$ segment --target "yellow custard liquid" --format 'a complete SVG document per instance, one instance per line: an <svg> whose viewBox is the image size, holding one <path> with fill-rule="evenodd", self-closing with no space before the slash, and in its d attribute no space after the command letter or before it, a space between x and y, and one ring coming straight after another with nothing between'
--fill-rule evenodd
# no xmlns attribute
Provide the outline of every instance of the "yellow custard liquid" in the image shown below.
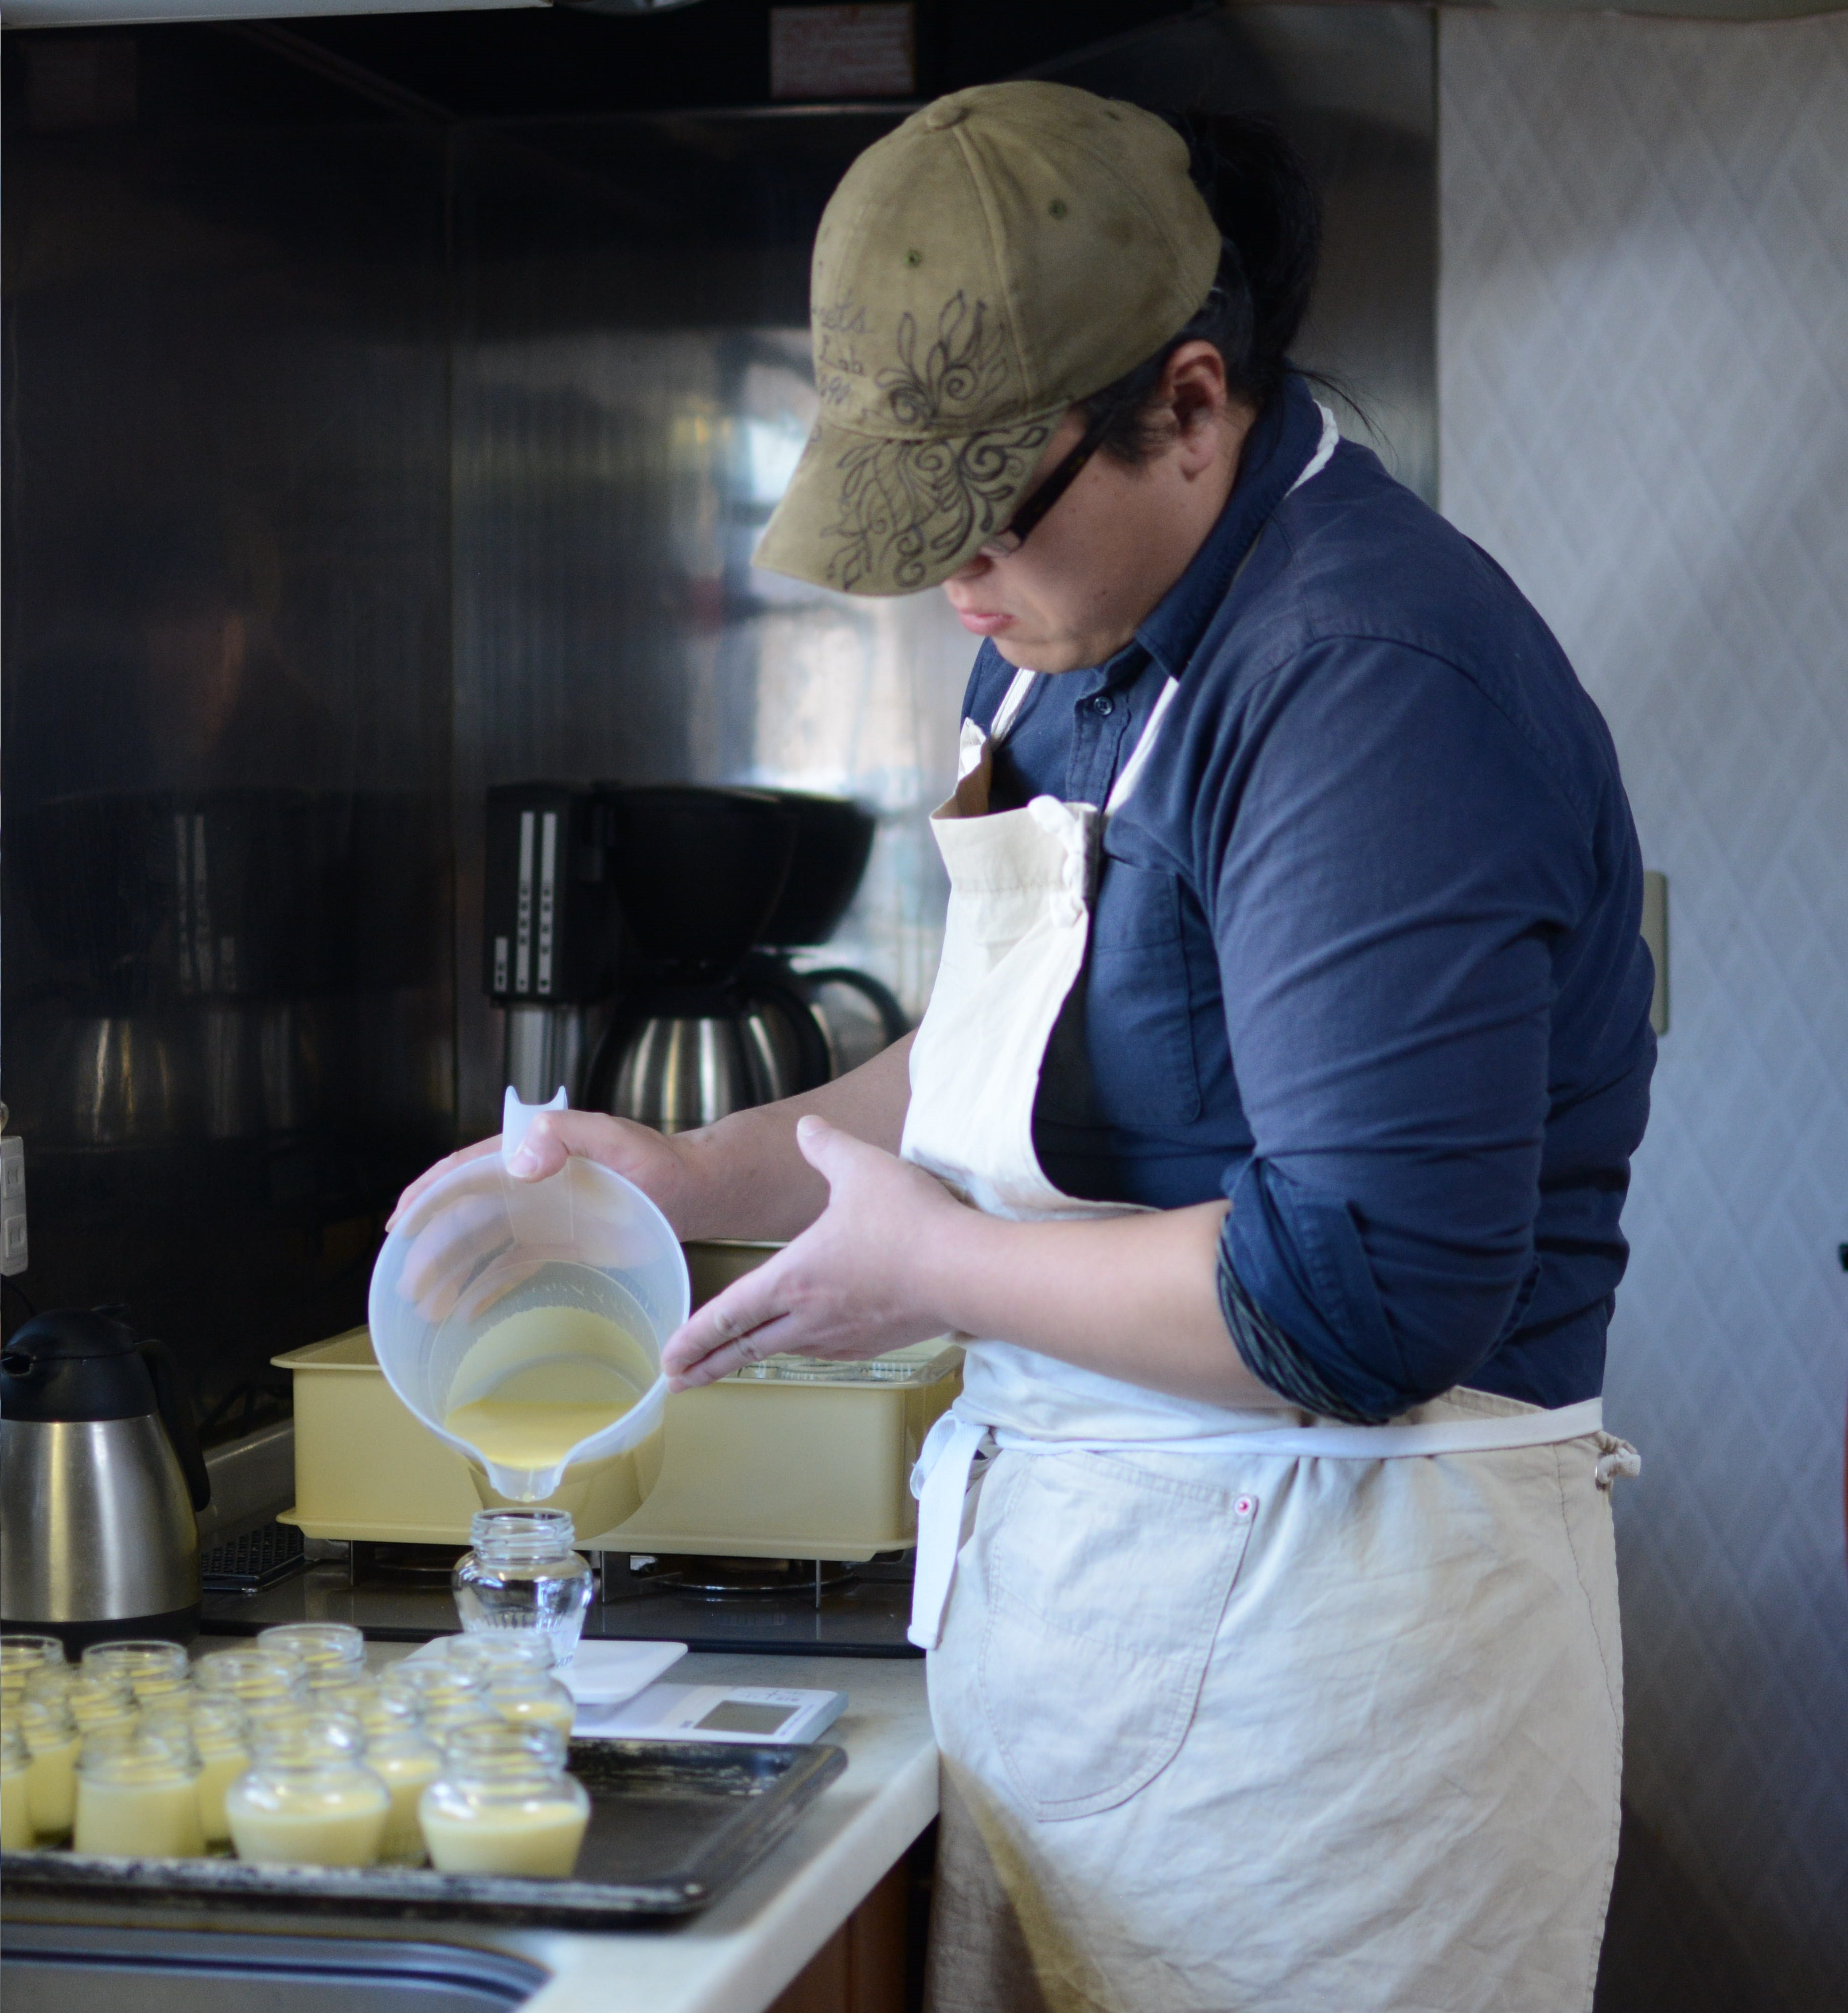
<svg viewBox="0 0 1848 2013"><path fill-rule="evenodd" d="M250 1768L250 1758L247 1750L241 1746L201 1750L202 1768L198 1789L202 1826L207 1843L220 1845L230 1843L231 1834L226 1807L226 1797L228 1789Z"/></svg>
<svg viewBox="0 0 1848 2013"><path fill-rule="evenodd" d="M195 1779L190 1775L168 1781L150 1782L106 1782L78 1775L74 1822L74 1849L81 1854L134 1857L197 1857L205 1850Z"/></svg>
<svg viewBox="0 0 1848 2013"><path fill-rule="evenodd" d="M578 1443L612 1424L631 1409L636 1401L632 1393L625 1401L552 1401L508 1399L497 1396L459 1407L445 1417L445 1429L476 1448L485 1460L503 1468L534 1471L554 1467Z"/></svg>
<svg viewBox="0 0 1848 2013"><path fill-rule="evenodd" d="M73 1735L63 1741L30 1747L30 1759L26 1778L26 1793L34 1830L41 1838L58 1839L68 1836L73 1823L76 1798L76 1762L81 1744L81 1736Z"/></svg>
<svg viewBox="0 0 1848 2013"><path fill-rule="evenodd" d="M34 1825L28 1803L27 1768L17 1767L0 1775L0 1849L9 1851L30 1849L34 1843Z"/></svg>
<svg viewBox="0 0 1848 2013"><path fill-rule="evenodd" d="M535 1475L556 1467L579 1443L611 1425L634 1407L653 1371L642 1346L618 1323L586 1307L553 1305L525 1308L493 1325L471 1344L454 1373L444 1427L497 1468Z"/></svg>
<svg viewBox="0 0 1848 2013"><path fill-rule="evenodd" d="M369 1765L385 1783L392 1800L380 1850L381 1859L399 1864L421 1864L427 1855L419 1818L419 1804L423 1790L438 1774L442 1765L440 1755L433 1750L426 1754L398 1757L380 1756L369 1758Z"/></svg>
<svg viewBox="0 0 1848 2013"><path fill-rule="evenodd" d="M442 1872L458 1873L495 1873L553 1878L567 1878L574 1868L587 1822L588 1810L560 1799L492 1811L478 1810L467 1816L425 1807L421 1825L433 1865Z"/></svg>
<svg viewBox="0 0 1848 2013"><path fill-rule="evenodd" d="M260 1863L359 1867L371 1865L378 1858L389 1813L390 1797L382 1782L346 1788L252 1794L249 1779L232 1785L225 1798L230 1832L239 1859Z"/></svg>
<svg viewBox="0 0 1848 2013"><path fill-rule="evenodd" d="M552 1727L568 1739L575 1718L575 1700L553 1699L549 1697L496 1697L490 1691L489 1703L510 1724L516 1726L538 1725Z"/></svg>

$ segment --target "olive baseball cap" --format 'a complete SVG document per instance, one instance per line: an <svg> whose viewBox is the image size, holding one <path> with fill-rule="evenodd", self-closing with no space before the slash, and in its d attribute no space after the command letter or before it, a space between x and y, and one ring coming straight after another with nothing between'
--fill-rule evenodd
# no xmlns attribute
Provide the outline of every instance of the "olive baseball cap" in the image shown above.
<svg viewBox="0 0 1848 2013"><path fill-rule="evenodd" d="M754 556L756 565L857 595L897 595L940 584L1005 528L1064 413L1144 361L1183 327L1205 300L1217 272L1221 236L1189 174L1187 145L1167 123L1141 108L1051 82L1013 81L960 91L922 109L856 159L826 206L814 251L810 301L820 418Z"/></svg>

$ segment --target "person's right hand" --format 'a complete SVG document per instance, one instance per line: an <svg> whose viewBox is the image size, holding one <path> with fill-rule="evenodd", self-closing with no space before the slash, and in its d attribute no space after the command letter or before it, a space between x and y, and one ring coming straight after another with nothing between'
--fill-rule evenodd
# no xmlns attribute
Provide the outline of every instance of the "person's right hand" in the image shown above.
<svg viewBox="0 0 1848 2013"><path fill-rule="evenodd" d="M524 1144L507 1163L507 1171L518 1181L539 1181L558 1171L572 1156L586 1158L610 1168L634 1183L661 1209L679 1236L689 1234L684 1219L696 1201L697 1182L684 1151L674 1139L635 1122L596 1112L566 1110L543 1112L533 1119ZM388 1231L399 1227L433 1185L458 1166L500 1150L498 1135L450 1154L429 1167L403 1191L387 1224Z"/></svg>

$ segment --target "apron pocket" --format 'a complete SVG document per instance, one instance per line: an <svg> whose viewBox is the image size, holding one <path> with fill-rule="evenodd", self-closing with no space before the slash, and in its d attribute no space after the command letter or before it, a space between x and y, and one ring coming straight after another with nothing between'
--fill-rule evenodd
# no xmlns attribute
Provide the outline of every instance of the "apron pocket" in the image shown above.
<svg viewBox="0 0 1848 2013"><path fill-rule="evenodd" d="M1090 1815L1126 1802L1173 1761L1189 1729L1220 1620L1243 1560L1257 1505L1255 1496L1152 1473L1141 1459L1078 1453L1003 1457L1012 1467L984 1549L988 1599L977 1674L982 1707L1012 1784L1039 1822Z"/></svg>

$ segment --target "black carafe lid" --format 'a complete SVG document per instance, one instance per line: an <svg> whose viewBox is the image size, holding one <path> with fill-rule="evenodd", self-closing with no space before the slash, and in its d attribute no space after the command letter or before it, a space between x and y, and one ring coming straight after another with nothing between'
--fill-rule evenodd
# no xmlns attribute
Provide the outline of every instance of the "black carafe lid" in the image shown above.
<svg viewBox="0 0 1848 2013"><path fill-rule="evenodd" d="M127 1324L100 1310L66 1310L48 1312L23 1324L0 1353L0 1414L10 1419L42 1422L106 1421L153 1414L158 1410L152 1375L139 1351L138 1338Z"/></svg>
<svg viewBox="0 0 1848 2013"><path fill-rule="evenodd" d="M634 786L599 785L613 817L611 869L632 947L642 963L679 981L722 981L731 976L761 933L787 878L797 842L797 817L774 796L747 789L681 785Z"/></svg>
<svg viewBox="0 0 1848 2013"><path fill-rule="evenodd" d="M0 1418L24 1423L93 1422L159 1416L172 1443L195 1509L203 1508L210 1499L210 1485L192 1418L171 1359L161 1343L141 1338L110 1310L59 1310L38 1315L23 1325L0 1351Z"/></svg>

